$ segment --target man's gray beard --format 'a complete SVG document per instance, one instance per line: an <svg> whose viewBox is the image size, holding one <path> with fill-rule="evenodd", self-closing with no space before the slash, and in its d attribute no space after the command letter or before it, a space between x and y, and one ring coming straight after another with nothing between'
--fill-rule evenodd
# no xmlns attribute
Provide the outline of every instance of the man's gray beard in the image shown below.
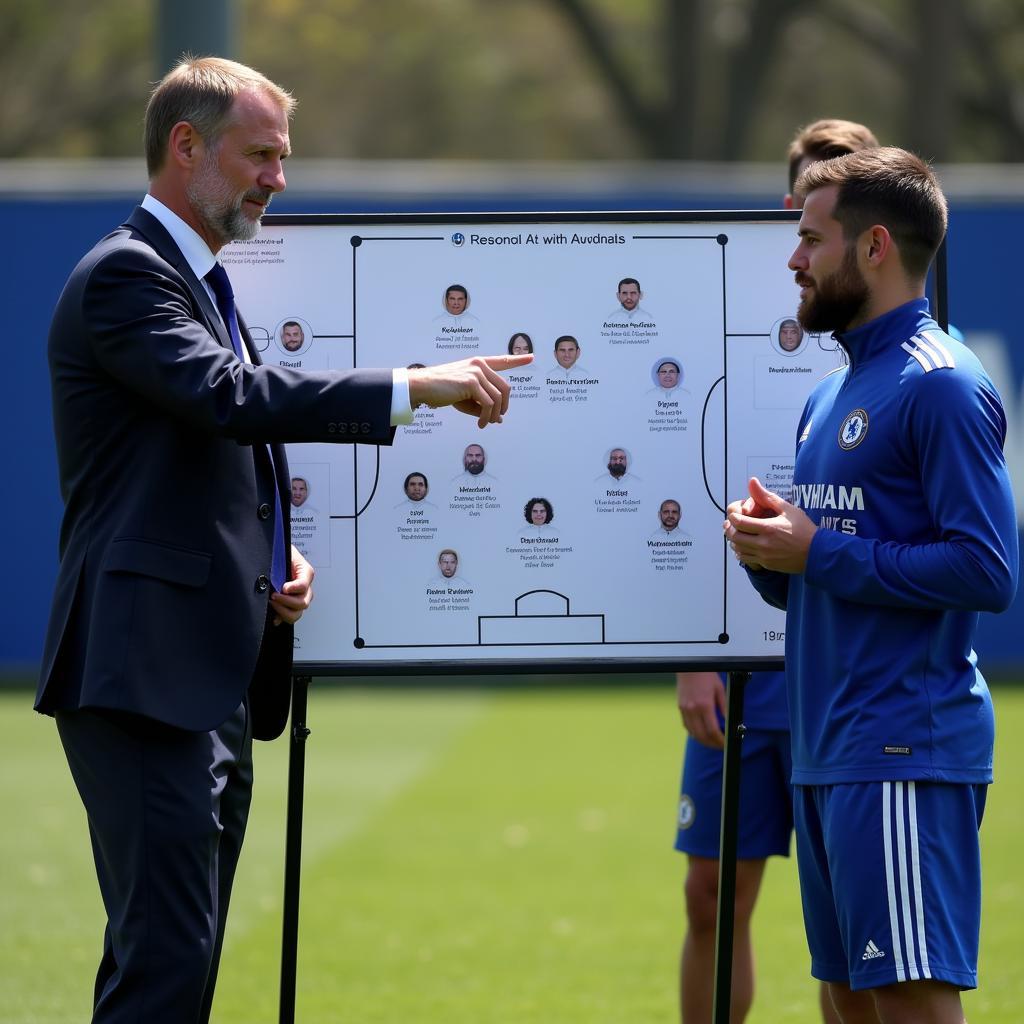
<svg viewBox="0 0 1024 1024"><path fill-rule="evenodd" d="M235 194L226 180L220 174L216 159L217 151L215 147L207 153L193 181L187 186L186 193L192 209L215 237L223 244L233 241L249 241L256 237L261 228L261 219L251 220L243 213L242 206L247 193Z"/></svg>

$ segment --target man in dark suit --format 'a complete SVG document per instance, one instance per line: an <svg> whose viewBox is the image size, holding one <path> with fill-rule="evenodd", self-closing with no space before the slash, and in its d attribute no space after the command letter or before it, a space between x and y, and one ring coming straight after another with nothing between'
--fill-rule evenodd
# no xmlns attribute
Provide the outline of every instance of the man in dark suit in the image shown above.
<svg viewBox="0 0 1024 1024"><path fill-rule="evenodd" d="M484 424L498 422L507 408L509 386L495 371L527 363L531 357L481 357L434 368L311 373L260 364L215 253L230 240L252 238L271 196L286 187L281 163L289 153L290 95L251 69L222 59L185 60L154 89L145 117L149 193L127 223L99 242L74 270L56 307L49 340L55 430L65 511L60 540L61 560L35 707L54 716L87 815L107 924L94 998L94 1022L200 1023L209 1017L231 885L247 818L252 783L251 740L279 735L288 712L293 625L310 603L313 570L287 539L290 481L282 442L312 441L390 443L395 423L410 422L415 405L454 405Z"/></svg>

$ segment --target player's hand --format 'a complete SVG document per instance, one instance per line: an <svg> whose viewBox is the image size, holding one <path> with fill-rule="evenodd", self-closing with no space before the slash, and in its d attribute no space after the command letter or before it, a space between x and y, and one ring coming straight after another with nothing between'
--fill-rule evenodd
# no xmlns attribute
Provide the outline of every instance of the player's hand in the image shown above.
<svg viewBox="0 0 1024 1024"><path fill-rule="evenodd" d="M811 542L818 528L803 511L762 486L756 477L749 482L750 498L743 502L730 504L724 526L727 540L739 561L753 569L761 568L798 575L804 571Z"/></svg>
<svg viewBox="0 0 1024 1024"><path fill-rule="evenodd" d="M775 514L768 507L759 507L752 497L731 502L727 507L726 512L727 518L723 525L727 538L730 519L733 514L760 518L768 518ZM752 570L756 571L763 570L764 566L741 557L736 553L737 560L743 565Z"/></svg>
<svg viewBox="0 0 1024 1024"><path fill-rule="evenodd" d="M676 673L677 693L677 702L684 724L690 736L707 746L718 749L724 749L725 736L718 719L718 710L724 717L726 710L726 691L717 673L711 672Z"/></svg>
<svg viewBox="0 0 1024 1024"><path fill-rule="evenodd" d="M313 598L312 582L315 572L310 564L293 545L291 551L291 579L284 583L281 592L276 591L271 594L270 601L275 613L273 625L277 626L284 622L295 624L310 605Z"/></svg>
<svg viewBox="0 0 1024 1024"><path fill-rule="evenodd" d="M510 385L497 371L511 369L529 364L533 359L532 354L475 357L436 366L410 369L408 373L410 398L413 407L423 404L433 407L451 406L464 413L476 417L481 428L491 423L500 423L508 408Z"/></svg>

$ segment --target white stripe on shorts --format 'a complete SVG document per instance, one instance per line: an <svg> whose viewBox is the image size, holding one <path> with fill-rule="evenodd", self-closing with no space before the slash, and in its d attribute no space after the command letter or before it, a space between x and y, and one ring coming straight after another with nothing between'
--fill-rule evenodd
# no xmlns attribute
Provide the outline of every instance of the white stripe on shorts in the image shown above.
<svg viewBox="0 0 1024 1024"><path fill-rule="evenodd" d="M883 839L889 912L894 962L898 982L904 982L906 978L902 954L896 902L895 884L893 870L891 816L892 783L882 782L883 808Z"/></svg>
<svg viewBox="0 0 1024 1024"><path fill-rule="evenodd" d="M932 978L928 960L927 945L923 909L923 898L921 880L916 805L916 783L912 781L908 783L909 799L909 820L911 835L912 870L914 878L914 892L917 920L917 929L922 975L926 978Z"/></svg>
<svg viewBox="0 0 1024 1024"><path fill-rule="evenodd" d="M928 959L922 899L916 805L916 783L883 782L883 835L888 901L895 967L898 982L931 977ZM906 940L906 963L900 938L901 926ZM895 858L893 848L893 811L895 811ZM916 913L911 910L910 895L912 886ZM897 901L896 886L897 871L900 885L900 897ZM907 854L908 838L910 848L909 871ZM920 950L920 961L914 950ZM906 823L904 809L906 797Z"/></svg>

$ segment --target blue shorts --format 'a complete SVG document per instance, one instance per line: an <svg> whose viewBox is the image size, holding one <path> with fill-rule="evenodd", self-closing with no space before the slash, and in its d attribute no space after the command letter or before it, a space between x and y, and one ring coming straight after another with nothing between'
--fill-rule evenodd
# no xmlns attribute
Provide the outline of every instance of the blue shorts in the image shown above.
<svg viewBox="0 0 1024 1024"><path fill-rule="evenodd" d="M788 731L749 729L742 741L739 819L737 855L741 859L763 859L773 855L788 856L793 826L790 735ZM691 855L718 859L720 848L723 752L706 746L691 737L687 741L682 780L675 849Z"/></svg>
<svg viewBox="0 0 1024 1024"><path fill-rule="evenodd" d="M800 887L813 976L822 981L847 983L856 991L910 980L935 979L963 988L975 988L980 924L981 882L978 834L987 792L985 785L898 781L794 787L794 795Z"/></svg>

